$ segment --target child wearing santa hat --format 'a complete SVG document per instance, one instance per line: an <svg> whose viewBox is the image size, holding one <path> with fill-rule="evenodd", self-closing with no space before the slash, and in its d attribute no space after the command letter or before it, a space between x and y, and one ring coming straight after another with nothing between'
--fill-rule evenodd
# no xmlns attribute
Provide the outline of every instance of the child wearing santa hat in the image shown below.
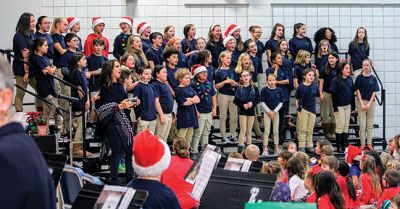
<svg viewBox="0 0 400 209"><path fill-rule="evenodd" d="M191 153L195 154L198 153L198 146L200 141L202 147L206 144L208 144L208 139L210 132L213 119L213 116L216 116L216 112L217 100L216 91L212 83L207 79L208 75L208 71L206 67L199 64L197 64L192 67L192 72L194 78L191 85L196 92L198 97L200 98L200 102L196 106L198 118L199 128L195 129L193 138L191 146Z"/></svg>
<svg viewBox="0 0 400 209"><path fill-rule="evenodd" d="M145 209L179 209L181 208L174 192L166 186L160 182L161 175L169 166L171 159L171 154L168 146L164 141L160 140L146 129L135 136L132 151L133 151L132 162L135 171L138 176L138 178L129 182L127 186L139 190L144 190L148 191L148 196L142 207Z"/></svg>
<svg viewBox="0 0 400 209"><path fill-rule="evenodd" d="M243 41L242 40L241 33L240 35L241 30L239 26L235 24L231 24L226 30L224 34L226 36L224 37L232 36L234 37L236 41L235 50L239 55L245 51L245 46Z"/></svg>
<svg viewBox="0 0 400 209"><path fill-rule="evenodd" d="M229 52L231 55L231 60L230 67L234 69L236 68L237 64L240 54L235 48L236 46L236 39L232 36L228 35L230 36L225 37L223 43L224 46L227 52Z"/></svg>
<svg viewBox="0 0 400 209"><path fill-rule="evenodd" d="M109 42L107 38L106 37L102 35L105 25L105 21L99 17L93 17L92 20L92 28L94 32L93 33L88 35L85 41L84 46L84 50L83 52L87 58L89 56L94 52L93 44L93 40L97 38L99 38L103 39L106 45L105 49L102 52L102 54L106 57L108 57L109 46Z"/></svg>
<svg viewBox="0 0 400 209"><path fill-rule="evenodd" d="M68 24L68 28L71 34L72 33L73 33L77 35L78 32L80 32L80 22L79 18L75 17L68 17L67 20ZM78 35L79 42L79 46L77 50L78 52L82 52L83 48L82 45L82 41L80 37Z"/></svg>
<svg viewBox="0 0 400 209"><path fill-rule="evenodd" d="M146 22L141 22L137 27L137 32L140 36L142 41L143 48L142 46L144 52L147 52L148 48L149 50L151 46L150 38L151 30L151 26L150 24Z"/></svg>
<svg viewBox="0 0 400 209"><path fill-rule="evenodd" d="M121 30L121 33L115 38L113 46L114 46L113 51L113 55L118 61L124 55L127 44L127 42L129 38L132 34L132 29L133 21L131 17L127 16L122 16L124 17L121 17L119 26Z"/></svg>

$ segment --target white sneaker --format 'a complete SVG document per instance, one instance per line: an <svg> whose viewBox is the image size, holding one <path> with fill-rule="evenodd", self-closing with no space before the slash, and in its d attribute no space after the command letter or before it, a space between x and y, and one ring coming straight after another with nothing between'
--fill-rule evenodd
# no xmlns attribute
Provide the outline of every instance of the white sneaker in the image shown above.
<svg viewBox="0 0 400 209"><path fill-rule="evenodd" d="M268 156L269 155L268 150L269 149L265 149L262 154L261 156Z"/></svg>
<svg viewBox="0 0 400 209"><path fill-rule="evenodd" d="M233 143L235 144L239 142L238 138L236 136L232 136L230 137L231 143Z"/></svg>
<svg viewBox="0 0 400 209"><path fill-rule="evenodd" d="M223 144L227 144L230 143L230 137L223 137L222 142Z"/></svg>

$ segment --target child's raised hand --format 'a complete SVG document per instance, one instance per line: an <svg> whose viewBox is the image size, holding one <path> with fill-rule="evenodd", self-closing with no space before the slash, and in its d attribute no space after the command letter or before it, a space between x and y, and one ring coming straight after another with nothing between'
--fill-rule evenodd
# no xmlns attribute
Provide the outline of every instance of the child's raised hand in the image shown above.
<svg viewBox="0 0 400 209"><path fill-rule="evenodd" d="M236 81L232 80L234 81L230 84L233 86L238 86L239 85Z"/></svg>

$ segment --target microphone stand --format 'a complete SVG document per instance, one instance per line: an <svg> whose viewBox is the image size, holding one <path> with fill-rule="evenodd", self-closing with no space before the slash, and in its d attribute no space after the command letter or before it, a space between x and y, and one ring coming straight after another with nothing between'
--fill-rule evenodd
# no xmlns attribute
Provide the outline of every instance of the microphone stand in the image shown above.
<svg viewBox="0 0 400 209"><path fill-rule="evenodd" d="M83 159L82 167L84 171L85 169L85 165L87 161L86 154L86 120L85 115L86 117L85 110L87 99L87 94L83 90L72 84L51 74L46 74L48 75L55 79L76 90L80 91L84 95L82 101L82 107L83 105L84 109L82 112L82 133L83 153ZM29 67L36 68L32 64L18 57L11 53L13 51L9 49L5 50L4 49L0 49L0 53L1 52L5 54L9 57L12 57L20 62L27 64ZM69 124L71 129L69 129L72 130L71 126L72 126L71 122L72 120L71 100L69 100L70 104L70 109L69 113L70 119L70 124ZM72 166L73 159L72 152L70 149L70 160ZM70 146L71 148L72 140L72 132L70 131ZM58 97L62 98L62 95ZM63 110L67 113L68 111ZM78 98L73 98L76 99Z"/></svg>

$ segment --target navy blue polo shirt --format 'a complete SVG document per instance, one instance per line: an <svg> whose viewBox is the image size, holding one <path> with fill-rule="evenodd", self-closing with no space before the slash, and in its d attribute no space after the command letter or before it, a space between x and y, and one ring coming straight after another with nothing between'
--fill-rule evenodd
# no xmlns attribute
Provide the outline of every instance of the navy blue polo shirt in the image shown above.
<svg viewBox="0 0 400 209"><path fill-rule="evenodd" d="M153 87L155 97L158 97L162 110L164 114L168 114L172 112L173 111L173 107L174 101L172 94L168 86L164 83L158 80L154 80L151 84Z"/></svg>
<svg viewBox="0 0 400 209"><path fill-rule="evenodd" d="M208 65L210 66L206 67L207 71L207 80L213 85L215 71L213 66L212 65Z"/></svg>
<svg viewBox="0 0 400 209"><path fill-rule="evenodd" d="M313 49L311 40L307 37L300 38L296 37L293 37L289 42L289 49L294 58L296 57L299 50L304 50L310 52L311 55L313 50Z"/></svg>
<svg viewBox="0 0 400 209"><path fill-rule="evenodd" d="M332 100L335 113L337 110L338 112L338 106L346 106L350 104L354 107L354 96L353 81L351 77L347 77L346 79L335 77L332 81L330 86L330 90L332 93Z"/></svg>
<svg viewBox="0 0 400 209"><path fill-rule="evenodd" d="M288 76L289 82L288 90L291 91L293 87L293 69L294 65L293 60L289 59L287 55L283 55L285 56L282 56L282 65L279 67L286 72Z"/></svg>
<svg viewBox="0 0 400 209"><path fill-rule="evenodd" d="M196 49L196 44L197 40L193 38L191 41L189 41L185 38L181 40L181 49L184 54L188 53L192 51L195 51Z"/></svg>
<svg viewBox="0 0 400 209"><path fill-rule="evenodd" d="M354 70L361 69L362 67L362 63L364 59L368 58L369 54L369 50L364 43L357 43L357 48L356 45L353 40L349 45L348 53L351 57L351 62L353 69Z"/></svg>
<svg viewBox="0 0 400 209"><path fill-rule="evenodd" d="M188 68L187 60L185 54L181 52L179 52L178 56L178 60L177 67L180 68Z"/></svg>
<svg viewBox="0 0 400 209"><path fill-rule="evenodd" d="M16 57L19 58L23 59L22 55L21 50L25 49L30 50L30 46L34 38L34 34L32 32L29 36L25 36L22 32L16 32L13 38L13 50ZM13 64L12 66L14 75L17 76L24 76L25 74L24 67L24 63L16 59L13 59ZM30 69L29 72L30 77L34 75L33 70Z"/></svg>
<svg viewBox="0 0 400 209"><path fill-rule="evenodd" d="M329 73L327 71L325 67L321 69L319 73L320 73L319 78L324 80L323 87L323 91L329 93L331 93L330 89L331 83L331 82L336 76L339 69L333 68L335 69L331 69Z"/></svg>
<svg viewBox="0 0 400 209"><path fill-rule="evenodd" d="M281 101L285 102L288 102L290 98L288 90L289 84L281 85L283 84L277 84L277 87L280 87L282 91L283 100ZM289 79L287 73L280 68L279 67L277 74L277 81L281 81L284 80ZM267 80L269 74L274 74L275 69L274 71L273 67L271 67L266 69L266 74Z"/></svg>
<svg viewBox="0 0 400 209"><path fill-rule="evenodd" d="M152 61L154 62L154 66L159 65L164 65L162 64L166 61L165 60L163 56L162 48L155 49L151 47L151 48L146 51L146 54L145 54L148 61Z"/></svg>
<svg viewBox="0 0 400 209"><path fill-rule="evenodd" d="M327 55L323 55L319 58L317 54L315 57L315 61L314 65L315 64L317 69L320 71L324 68L325 68L328 62L328 55L326 54Z"/></svg>
<svg viewBox="0 0 400 209"><path fill-rule="evenodd" d="M95 54L91 54L87 59L87 64L89 72L90 71L95 71L102 67L104 63L108 60L108 58L102 55L99 56ZM90 92L95 92L99 90L101 85L101 82L100 75L93 75L89 80L89 88Z"/></svg>
<svg viewBox="0 0 400 209"><path fill-rule="evenodd" d="M257 74L259 73L263 73L263 69L261 59L260 61L259 57L250 55L250 58L252 62L255 72L257 72Z"/></svg>
<svg viewBox="0 0 400 209"><path fill-rule="evenodd" d="M232 68L236 68L240 54L240 52L239 52L235 50L235 51L232 52L231 57L231 62L230 67Z"/></svg>
<svg viewBox="0 0 400 209"><path fill-rule="evenodd" d="M48 46L48 51L45 56L50 59L53 59L54 57L54 43L52 38L50 34L46 33L44 33L44 34L37 31L35 34L35 37L38 38L43 38L47 40Z"/></svg>
<svg viewBox="0 0 400 209"><path fill-rule="evenodd" d="M255 114L255 108L258 103L259 103L260 99L260 95L257 87L250 85L248 86L239 86L235 93L234 99L233 102L237 105L239 109L238 113L239 115L254 116ZM253 105L250 109L245 109L243 105L247 103L252 101Z"/></svg>
<svg viewBox="0 0 400 209"><path fill-rule="evenodd" d="M216 84L220 83L222 82L228 78L229 78L238 82L239 78L238 78L236 73L233 68L226 69L222 69L218 68L215 72L215 77L214 75L215 83ZM217 91L221 94L227 95L234 96L236 91L237 87L232 87L231 84L226 83L223 87L222 87Z"/></svg>
<svg viewBox="0 0 400 209"><path fill-rule="evenodd" d="M180 82L175 79L175 73L177 72L178 68L179 67L171 68L167 65L166 64L167 76L167 80L172 89L174 89L178 87L179 83Z"/></svg>
<svg viewBox="0 0 400 209"><path fill-rule="evenodd" d="M127 42L131 34L127 34L121 33L115 38L114 42L113 47L114 45L113 52L113 56L118 60L120 60L120 56L121 58L124 54L126 49Z"/></svg>
<svg viewBox="0 0 400 209"><path fill-rule="evenodd" d="M82 52L83 51L82 42L81 38L78 36L79 44L77 50L77 52Z"/></svg>
<svg viewBox="0 0 400 209"><path fill-rule="evenodd" d="M177 112L177 127L178 129L185 128L198 128L198 122L196 110L196 106L193 104L188 106L184 106L183 103L185 103L187 98L191 98L197 95L196 91L190 86L184 87L180 87L178 86L175 90L176 97L176 101L178 105Z"/></svg>
<svg viewBox="0 0 400 209"><path fill-rule="evenodd" d="M315 115L316 111L316 106L315 108L316 102L316 97L318 97L320 96L318 86L314 84L309 85L307 86L302 83L303 84L300 84L296 92L296 99L300 100L299 101L299 106L298 111L301 111L302 107L303 108L309 112L314 113Z"/></svg>
<svg viewBox="0 0 400 209"><path fill-rule="evenodd" d="M267 40L265 44L265 51L269 50L271 51L271 55L276 52L277 52L278 48L278 40L276 40L272 38L271 38ZM268 65L271 66L272 64L271 62L270 64L268 60Z"/></svg>
<svg viewBox="0 0 400 209"><path fill-rule="evenodd" d="M61 69L63 67L68 68L69 66L70 61L71 57L77 52L74 52L68 49L61 57L61 59L59 61L58 65Z"/></svg>
<svg viewBox="0 0 400 209"><path fill-rule="evenodd" d="M264 102L268 108L272 111L280 104L278 103L283 103L283 93L281 88L279 87L274 88L276 89L272 89L267 86L266 86L262 88L261 93L261 102Z"/></svg>
<svg viewBox="0 0 400 209"><path fill-rule="evenodd" d="M296 64L295 63L294 70L294 78L297 78L298 80L298 84L301 85L299 84L303 82L303 74L306 68L307 67L302 65Z"/></svg>
<svg viewBox="0 0 400 209"><path fill-rule="evenodd" d="M134 53L132 54L135 60L135 68L138 69L140 67L144 67L146 66L144 61L142 57L140 55L141 53L132 52Z"/></svg>
<svg viewBox="0 0 400 209"><path fill-rule="evenodd" d="M147 121L151 121L156 120L157 116L156 117L155 100L155 94L152 85L143 83L144 82L139 82L137 86L135 87L133 92L134 96L138 97L140 101L140 103L139 108L135 109L136 116L141 118L141 120Z"/></svg>
<svg viewBox="0 0 400 209"><path fill-rule="evenodd" d="M52 65L49 60L46 56L40 56L36 54L34 54L32 58L33 65L35 66L34 73L35 71L35 78L37 82L37 92L40 97L45 98L49 95L56 96L54 81L54 78L49 75L42 72L42 70L48 67L52 66Z"/></svg>
<svg viewBox="0 0 400 209"><path fill-rule="evenodd" d="M189 58L188 60L187 58L187 65L190 69L193 65L198 64L199 64L198 57L198 52L195 52L191 54Z"/></svg>
<svg viewBox="0 0 400 209"><path fill-rule="evenodd" d="M206 81L202 83L197 80L195 80L191 83L191 87L196 91L197 95L200 99L200 103L196 104L197 110L201 113L208 113L212 112L212 98L216 93L215 89L214 89L213 85L210 81L206 80Z"/></svg>
<svg viewBox="0 0 400 209"><path fill-rule="evenodd" d="M212 64L214 68L218 68L219 66L218 60L219 58L220 53L225 50L225 47L224 47L222 42L214 42L208 41L206 47L206 49L210 51L212 55Z"/></svg>
<svg viewBox="0 0 400 209"><path fill-rule="evenodd" d="M371 74L369 76L365 76L362 74L358 75L355 82L355 90L359 90L360 91L362 100L366 100L368 101L370 100L373 93L374 92L379 92L380 90L378 83L378 82L375 76Z"/></svg>
<svg viewBox="0 0 400 209"><path fill-rule="evenodd" d="M87 97L88 93L88 82L87 80L84 72L79 70L75 70L70 76L71 77L70 80L71 84L75 85L76 86L80 86L83 91L84 91ZM72 111L74 112L83 111L85 108L82 103L82 99L79 96L78 90L72 88L71 91L71 96L79 99L81 101L77 102L72 102Z"/></svg>
<svg viewBox="0 0 400 209"><path fill-rule="evenodd" d="M51 35L51 36L53 40L54 45L58 43L60 44L60 45L63 49L67 49L67 47L64 40L64 36L60 34L55 33ZM60 60L62 56L57 50L54 50L54 58L53 63L56 67L60 68L59 63Z"/></svg>
<svg viewBox="0 0 400 209"><path fill-rule="evenodd" d="M330 43L330 50L334 52L339 53L337 46L335 43ZM315 47L314 48L314 52L317 56L319 44L316 43Z"/></svg>
<svg viewBox="0 0 400 209"><path fill-rule="evenodd" d="M150 39L145 39L141 38L142 44L142 46L143 52L147 52L147 49L148 51L151 47L151 44Z"/></svg>

